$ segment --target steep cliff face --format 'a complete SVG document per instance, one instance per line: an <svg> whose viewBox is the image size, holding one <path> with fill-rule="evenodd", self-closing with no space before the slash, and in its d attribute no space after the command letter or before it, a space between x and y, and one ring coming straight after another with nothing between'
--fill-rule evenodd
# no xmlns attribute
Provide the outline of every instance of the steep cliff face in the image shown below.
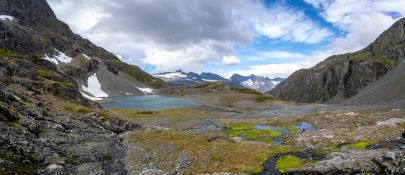
<svg viewBox="0 0 405 175"><path fill-rule="evenodd" d="M380 36L371 44L366 48L360 51L354 53L332 56L310 69L300 70L294 73L270 92L274 97L302 102L323 102L338 103L356 95L360 90L383 76L396 67L405 57L405 19L402 19L397 22Z"/></svg>
<svg viewBox="0 0 405 175"><path fill-rule="evenodd" d="M0 14L9 18L0 20L0 47L7 51L15 53L35 55L49 61L57 66L58 70L72 77L79 86L80 91L87 97L98 97L91 91L95 91L89 84L90 77L95 75L100 85L99 89L109 96L118 95L142 95L147 93L144 89L150 90L166 86L164 82L146 73L136 66L127 64L119 60L115 55L108 52L102 48L95 45L88 40L82 38L78 35L73 33L66 24L58 20L50 7L45 0L21 0L17 1L11 0L0 0ZM107 79L102 77L99 74L110 75ZM110 88L118 82L118 86ZM114 78L114 82L110 81Z"/></svg>

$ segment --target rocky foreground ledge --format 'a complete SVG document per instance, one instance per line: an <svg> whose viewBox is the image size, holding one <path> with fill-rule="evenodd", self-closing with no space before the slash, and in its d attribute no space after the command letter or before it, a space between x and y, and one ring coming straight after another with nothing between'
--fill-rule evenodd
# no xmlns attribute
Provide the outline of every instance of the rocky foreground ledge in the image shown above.
<svg viewBox="0 0 405 175"><path fill-rule="evenodd" d="M96 113L91 113L81 116L71 116L60 113L49 113L48 111L39 109L26 109L17 104L22 100L12 94L0 89L0 104L12 105L12 109L6 106L0 106L0 130L1 134L0 141L0 170L2 173L9 174L19 173L24 174L78 174L82 173L111 174L127 174L126 170L122 160L126 153L119 134L128 131L138 129L140 126L126 121L113 118L108 121Z"/></svg>
<svg viewBox="0 0 405 175"><path fill-rule="evenodd" d="M140 126L131 122L115 118L99 108L96 104L84 99L79 93L77 88L67 76L58 72L55 68L37 59L33 56L29 56L7 53L9 57L0 57L0 64L0 174L107 174L128 174L122 160L126 153L119 134L141 128Z"/></svg>

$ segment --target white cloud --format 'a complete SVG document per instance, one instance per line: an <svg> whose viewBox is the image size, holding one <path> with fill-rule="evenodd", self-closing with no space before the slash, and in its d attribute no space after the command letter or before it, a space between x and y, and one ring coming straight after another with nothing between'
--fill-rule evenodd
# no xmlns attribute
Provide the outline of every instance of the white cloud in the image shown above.
<svg viewBox="0 0 405 175"><path fill-rule="evenodd" d="M254 54L247 57L250 60L260 61L264 60L281 59L299 59L306 58L307 56L303 54L284 51L273 51L265 52L261 51L254 53Z"/></svg>
<svg viewBox="0 0 405 175"><path fill-rule="evenodd" d="M241 60L237 57L233 55L231 56L224 56L222 59L222 64L226 66L230 66L240 64L241 62Z"/></svg>
<svg viewBox="0 0 405 175"><path fill-rule="evenodd" d="M365 47L376 39L383 31L387 29L401 16L405 16L405 0L304 0L308 3L322 10L322 15L325 20L333 24L340 29L346 32L347 34L334 40L330 46L330 48L335 53L339 53L356 51ZM396 17L391 16L392 13L400 15Z"/></svg>
<svg viewBox="0 0 405 175"><path fill-rule="evenodd" d="M228 45L220 45L223 44L213 41L206 41L202 43L185 48L173 50L167 50L156 48L151 49L147 49L145 52L146 57L142 60L147 64L157 66L158 71L172 70L180 68L186 71L192 71L196 72L203 71L203 63L210 62L220 61L221 54L217 53L218 48L229 48L228 54L232 54L232 48Z"/></svg>
<svg viewBox="0 0 405 175"><path fill-rule="evenodd" d="M333 54L330 49L329 51L318 52L314 52L314 53L310 55L306 55L301 59L299 59L295 62L290 63L272 64L257 65L245 67L237 70L225 72L225 71L220 72L221 75L228 78L234 74L238 74L246 76L253 74L261 76L270 77L282 77L286 78L294 72L300 69L305 69L310 68L314 66L321 61L322 61L327 57Z"/></svg>
<svg viewBox="0 0 405 175"><path fill-rule="evenodd" d="M299 68L301 67L296 64L292 63L286 63L282 64L274 64L260 65L250 66L239 70L220 73L225 77L229 77L233 75L234 74L239 74L245 76L251 75L253 74L261 76L274 77L286 77L296 70L301 69Z"/></svg>
<svg viewBox="0 0 405 175"><path fill-rule="evenodd" d="M275 39L280 38L286 41L292 41L297 42L314 44L322 41L333 34L327 29L323 28L319 26L311 20L302 12L289 10L284 7L279 6L274 8L270 11L265 11L262 16L258 16L255 23L253 24L255 29L262 35Z"/></svg>
<svg viewBox="0 0 405 175"><path fill-rule="evenodd" d="M68 22L73 31L81 33L91 29L99 22L103 19L108 18L109 14L105 12L103 8L91 5L97 2L94 0L89 0L85 3L78 1L73 1L61 0L63 1L48 0L48 2L55 12L57 12L64 21ZM79 7L77 3L82 3Z"/></svg>
<svg viewBox="0 0 405 175"><path fill-rule="evenodd" d="M163 71L181 68L185 69L190 68L202 69L205 63L212 62L222 63L221 57L235 55L233 47L237 45L248 45L258 36L264 36L274 39L279 39L290 42L311 43L317 43L332 35L330 31L319 26L308 18L303 12L292 10L279 4L267 8L262 0L213 0L195 1L173 0L169 1L161 0L120 0L119 3L106 0L48 0L58 17L69 24L75 31L99 45L112 52L123 56L127 62L134 64L142 63L156 67Z"/></svg>

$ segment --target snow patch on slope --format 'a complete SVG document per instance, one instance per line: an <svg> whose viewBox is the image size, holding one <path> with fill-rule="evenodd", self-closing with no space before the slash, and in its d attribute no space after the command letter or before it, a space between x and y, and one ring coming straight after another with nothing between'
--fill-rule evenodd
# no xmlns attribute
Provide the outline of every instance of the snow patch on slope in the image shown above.
<svg viewBox="0 0 405 175"><path fill-rule="evenodd" d="M14 19L14 17L7 15L0 15L0 19L2 20L6 20L13 21Z"/></svg>
<svg viewBox="0 0 405 175"><path fill-rule="evenodd" d="M83 94L81 95L88 99L92 100L93 101L101 101L102 99L103 98L93 97L88 95L82 92L79 93Z"/></svg>
<svg viewBox="0 0 405 175"><path fill-rule="evenodd" d="M89 77L87 82L88 86L87 87L82 85L82 90L87 93L91 95L93 99L95 97L97 98L104 97L108 97L109 95L101 89L101 85L97 77L97 75L98 74L94 73L95 74ZM86 95L85 97L87 98Z"/></svg>
<svg viewBox="0 0 405 175"><path fill-rule="evenodd" d="M83 56L89 60L91 60L91 59L88 55L84 54L82 54Z"/></svg>
<svg viewBox="0 0 405 175"><path fill-rule="evenodd" d="M58 52L58 55L51 57L50 57L46 54L44 55L46 56L42 58L46 60L47 60L57 65L61 62L66 64L70 63L73 59L70 57L66 55L62 52L60 52L60 51L56 49L54 50Z"/></svg>
<svg viewBox="0 0 405 175"><path fill-rule="evenodd" d="M52 57L53 58L49 57L46 53L44 58L43 56L43 59L47 60L57 65L59 64L57 63L59 63L57 59Z"/></svg>
<svg viewBox="0 0 405 175"><path fill-rule="evenodd" d="M68 64L69 63L73 60L72 58L66 55L62 52L58 51L60 50L55 49L58 53L60 55L55 56L55 58L61 62Z"/></svg>
<svg viewBox="0 0 405 175"><path fill-rule="evenodd" d="M153 89L149 88L145 88L135 87L137 88L141 91L146 95L148 94L152 94L153 93Z"/></svg>

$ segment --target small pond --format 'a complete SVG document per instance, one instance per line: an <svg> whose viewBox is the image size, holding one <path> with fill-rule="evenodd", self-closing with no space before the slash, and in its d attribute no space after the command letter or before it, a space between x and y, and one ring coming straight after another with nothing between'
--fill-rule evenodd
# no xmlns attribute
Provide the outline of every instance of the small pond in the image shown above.
<svg viewBox="0 0 405 175"><path fill-rule="evenodd" d="M281 136L273 138L273 143L277 145L283 144L282 143L282 139L292 134L300 134L306 132L311 132L316 130L316 129L312 124L304 122L303 122L291 127L296 128L297 128L296 130L294 129L289 128L272 126L264 125L256 125L256 129L261 130L270 130L275 131L281 133ZM293 131L296 133L291 133Z"/></svg>
<svg viewBox="0 0 405 175"><path fill-rule="evenodd" d="M110 102L101 104L104 109L125 109L146 110L159 110L163 109L186 108L196 108L201 107L201 104L188 99L173 97L157 95L150 95L146 96L127 96L111 97L107 98Z"/></svg>

